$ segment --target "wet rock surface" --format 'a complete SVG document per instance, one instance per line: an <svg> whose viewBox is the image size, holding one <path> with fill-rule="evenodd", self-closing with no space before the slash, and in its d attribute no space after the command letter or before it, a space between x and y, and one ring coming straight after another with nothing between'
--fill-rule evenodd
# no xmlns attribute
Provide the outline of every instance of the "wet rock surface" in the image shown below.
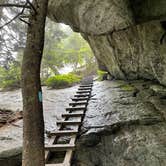
<svg viewBox="0 0 166 166"><path fill-rule="evenodd" d="M166 115L166 99L164 98L151 87L159 86L149 81L136 81L128 83L123 81L103 81L105 82L95 83L93 90L93 96L89 104L82 128L82 134L81 134L77 144L77 148L73 162L73 166L166 166L166 125L165 121Z"/></svg>
<svg viewBox="0 0 166 166"><path fill-rule="evenodd" d="M20 166L21 160L22 135L23 126L22 119L11 124L8 124L0 128L0 166ZM44 87L43 90L43 99L44 111L45 127L45 131L48 131L55 130L57 126L56 125L56 121L61 119L61 114L65 112L65 108L67 107L71 97L73 97L74 94L77 88L77 86L69 88L56 90L50 90ZM15 91L4 92L0 92L0 108L3 110L12 110L9 112L13 113L17 113L17 112L22 110L22 102L21 93L20 89ZM48 141L48 140L46 136L46 145Z"/></svg>
<svg viewBox="0 0 166 166"><path fill-rule="evenodd" d="M93 87L92 98L89 103L84 121L77 144L76 152L73 161L73 166L166 166L166 125L165 121L166 117L166 108L165 87L162 86L150 81L143 81L134 81L130 82L122 81L111 81L95 82ZM22 129L22 120L16 122L12 125L5 126L0 129L0 165L6 166L15 166L20 165L21 161ZM46 130L49 131L56 129L56 121L60 119L62 114L65 110L64 108L68 106L69 99L73 96L77 88L78 87L73 87L61 90L48 90L44 89L44 110ZM11 102L7 101L6 105L4 100L1 104L7 109L7 104ZM4 91L0 96L5 99L6 95ZM14 110L20 109L17 105ZM10 98L10 94L8 91L7 94ZM12 91L12 97L14 94ZM48 139L46 139L47 144Z"/></svg>

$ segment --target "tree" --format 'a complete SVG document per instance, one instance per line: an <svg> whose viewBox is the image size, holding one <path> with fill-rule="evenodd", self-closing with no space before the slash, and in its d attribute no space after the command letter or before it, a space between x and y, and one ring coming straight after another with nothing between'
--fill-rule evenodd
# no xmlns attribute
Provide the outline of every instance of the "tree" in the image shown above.
<svg viewBox="0 0 166 166"><path fill-rule="evenodd" d="M73 70L76 71L78 67L82 66L86 64L91 63L92 60L93 62L93 54L89 46L86 41L82 38L80 34L76 33L73 32L67 39L62 40L62 44L61 42L62 47L62 51L61 51L65 57L64 56L64 60L65 64L69 64L72 65Z"/></svg>
<svg viewBox="0 0 166 166"><path fill-rule="evenodd" d="M23 8L12 7L7 7L9 4L8 0L7 0L0 2L0 10L2 11L3 8L3 14L0 14L1 15L0 30L0 57L1 61L0 62L0 66L4 67L4 68L9 70L10 69L9 67L15 60L15 56L19 50L24 48L25 47L26 31L26 24L20 21L18 18L20 18L23 16L19 13L24 13L24 15L28 13L29 10L24 10L24 12L22 12L23 10ZM10 2L13 2L13 5L18 5L19 2L21 6L25 6L25 2L22 2L21 4L20 0L10 0ZM2 6L6 3L5 7ZM15 17L19 15L21 17Z"/></svg>
<svg viewBox="0 0 166 166"><path fill-rule="evenodd" d="M30 13L29 24L27 32L27 36L26 47L24 53L22 65L22 84L23 106L23 161L22 166L45 166L44 153L44 126L43 113L42 98L42 94L40 78L40 68L42 56L44 41L44 34L45 22L47 11L48 0L33 0L32 4L33 6Z"/></svg>
<svg viewBox="0 0 166 166"><path fill-rule="evenodd" d="M58 74L59 69L60 69L66 65L70 65L75 72L79 67L83 65L87 67L87 65L92 63L94 60L93 54L89 46L86 41L82 38L80 34L72 32L71 31L68 33L63 30L63 28L60 28L60 25L56 25L52 26L50 26L49 30L47 27L46 36L46 40L47 38L45 45L43 61L43 69L47 68L46 69L46 71L51 71L55 74ZM49 37L51 32L53 31L56 30L56 35L55 33L54 37Z"/></svg>
<svg viewBox="0 0 166 166"><path fill-rule="evenodd" d="M45 40L45 44L43 56L42 67L42 76L47 78L51 73L58 74L59 74L59 68L63 67L63 56L62 56L56 51L60 49L59 48L58 46L62 39L67 38L68 36L62 29L61 24L57 24L53 22L49 19L47 19L46 26Z"/></svg>

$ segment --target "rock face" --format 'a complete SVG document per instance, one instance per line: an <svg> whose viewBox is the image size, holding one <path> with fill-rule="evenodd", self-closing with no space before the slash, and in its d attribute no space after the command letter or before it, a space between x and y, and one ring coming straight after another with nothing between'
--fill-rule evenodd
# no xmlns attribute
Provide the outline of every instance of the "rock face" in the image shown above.
<svg viewBox="0 0 166 166"><path fill-rule="evenodd" d="M164 97L164 93L160 93L163 88L157 85L153 85L151 82L137 81L129 83L121 81L107 81L100 83L96 83L93 89L93 97L89 104L88 108L82 129L82 134L79 139L75 155L75 159L72 166L143 166L165 166L166 164L166 101Z"/></svg>
<svg viewBox="0 0 166 166"><path fill-rule="evenodd" d="M52 20L70 25L74 31L81 33L84 38L88 41L101 68L109 72L114 78L128 81L141 79L154 81L161 84L160 86L151 82L137 81L133 82L128 85L124 82L106 82L96 85L94 89L95 95L89 106L82 130L82 134L79 139L73 166L166 166L166 125L165 121L166 115L166 98L165 89L162 85L166 86L166 0L72 0L58 0L60 1L49 0L49 11L48 15Z"/></svg>
<svg viewBox="0 0 166 166"><path fill-rule="evenodd" d="M136 24L148 21L166 19L166 1L164 0L120 0L74 0L76 1L70 0L58 0L60 1L49 0L49 9L48 13L49 17L58 22L62 22L69 25L74 28L74 30L88 34L95 35L108 34L111 32L123 29Z"/></svg>
<svg viewBox="0 0 166 166"><path fill-rule="evenodd" d="M88 36L88 40L94 52L95 56L103 62L108 70L115 78L126 79L139 79L141 78L153 80L158 80L161 84L166 85L166 44L162 44L160 43L162 36L165 32L160 23L156 22L150 22L152 23L147 23L140 25L134 26L125 30L117 32L113 32L113 33L109 35L97 36Z"/></svg>
<svg viewBox="0 0 166 166"><path fill-rule="evenodd" d="M49 0L49 11L48 16L53 20L57 22L62 22L71 26L76 31L82 33L84 37L89 43L98 61L106 68L112 76L118 79L125 79L132 80L141 78L146 79L155 80L164 85L166 85L166 47L165 38L166 28L164 20L166 20L166 1L164 0L115 0L74 0L76 1L68 0L58 0L60 1Z"/></svg>
<svg viewBox="0 0 166 166"><path fill-rule="evenodd" d="M98 35L105 34L114 30L121 29L125 28L133 24L133 19L128 0L111 0L113 1L107 0L73 0L61 0L57 1L51 0L49 2L49 11L48 15L54 20L58 22L63 22L69 25L77 31L89 34L93 34Z"/></svg>
<svg viewBox="0 0 166 166"><path fill-rule="evenodd" d="M1 153L0 154L0 160L1 166L21 166L22 156L22 147L17 147L19 148L11 149L8 151L4 151Z"/></svg>

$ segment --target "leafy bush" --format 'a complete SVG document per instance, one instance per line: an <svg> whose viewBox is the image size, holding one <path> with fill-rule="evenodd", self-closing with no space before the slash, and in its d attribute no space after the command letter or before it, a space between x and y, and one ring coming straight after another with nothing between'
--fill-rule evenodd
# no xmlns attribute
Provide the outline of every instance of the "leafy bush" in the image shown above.
<svg viewBox="0 0 166 166"><path fill-rule="evenodd" d="M80 82L81 78L82 77L72 74L65 74L61 75L58 75L51 77L47 79L46 84L48 87L55 88L62 88L69 87L76 83Z"/></svg>
<svg viewBox="0 0 166 166"><path fill-rule="evenodd" d="M109 73L108 72L100 70L97 71L98 79L99 81L103 81L105 76Z"/></svg>
<svg viewBox="0 0 166 166"><path fill-rule="evenodd" d="M20 86L21 77L20 74L21 76L20 72L21 74L20 68L19 66L11 65L9 69L6 69L2 67L0 67L0 88L7 89L12 89L19 88Z"/></svg>

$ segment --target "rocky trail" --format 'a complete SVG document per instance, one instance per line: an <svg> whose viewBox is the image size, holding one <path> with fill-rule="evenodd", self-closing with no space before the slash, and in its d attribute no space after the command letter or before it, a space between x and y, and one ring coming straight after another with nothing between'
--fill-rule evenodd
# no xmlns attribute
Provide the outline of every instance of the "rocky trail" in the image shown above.
<svg viewBox="0 0 166 166"><path fill-rule="evenodd" d="M114 165L123 166L125 165L130 166L165 166L166 164L166 95L164 87L151 81L138 80L129 82L116 80L118 81L112 81L94 82L92 94L91 95L92 97L88 105L87 110L76 145L76 150L72 162L72 166L116 166ZM65 113L65 109L78 88L78 86L61 90L48 90L44 89L44 95L45 121L46 131L52 132L57 130L56 123L57 121L61 120L61 115ZM16 126L9 125L5 127L0 127L0 164L7 160L9 166L12 164L21 162L22 130L22 120L15 122ZM3 99L6 94L4 93L0 94ZM46 145L49 139L46 135ZM6 105L2 101L1 105ZM64 110L64 112L60 112L60 110Z"/></svg>

